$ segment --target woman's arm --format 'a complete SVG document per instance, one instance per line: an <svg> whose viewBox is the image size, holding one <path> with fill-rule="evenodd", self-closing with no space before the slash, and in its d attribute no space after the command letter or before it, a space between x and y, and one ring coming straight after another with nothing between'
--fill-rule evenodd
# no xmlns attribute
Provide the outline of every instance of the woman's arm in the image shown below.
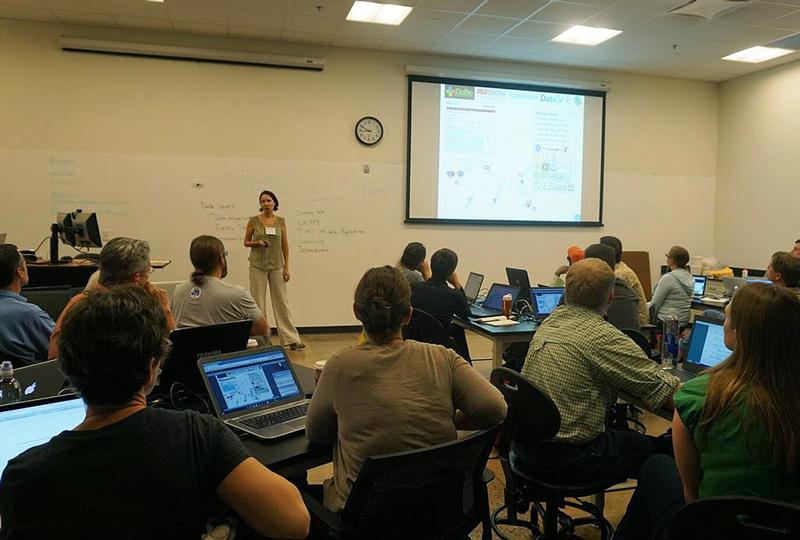
<svg viewBox="0 0 800 540"><path fill-rule="evenodd" d="M670 291L670 287L665 283L665 279L668 274L664 274L656 285L651 301L648 304L648 308L652 308L657 313L668 295Z"/></svg>
<svg viewBox="0 0 800 540"><path fill-rule="evenodd" d="M284 221L282 231L282 249L284 261L283 276L284 281L288 282L290 278L289 265L289 250L287 230L285 220Z"/></svg>
<svg viewBox="0 0 800 540"><path fill-rule="evenodd" d="M684 497L687 503L694 501L698 498L699 488L702 475L700 465L699 452L692 437L691 433L685 425L676 410L673 416L672 438L675 458L678 469L683 485Z"/></svg>
<svg viewBox="0 0 800 540"><path fill-rule="evenodd" d="M254 226L252 220L247 223L245 234L244 243L244 247L268 247L269 245L267 241L256 241L252 240L254 233Z"/></svg>

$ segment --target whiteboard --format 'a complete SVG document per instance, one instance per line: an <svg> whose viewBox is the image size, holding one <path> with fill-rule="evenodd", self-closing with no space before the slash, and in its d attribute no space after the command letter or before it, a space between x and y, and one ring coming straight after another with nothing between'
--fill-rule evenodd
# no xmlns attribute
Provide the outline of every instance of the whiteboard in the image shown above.
<svg viewBox="0 0 800 540"><path fill-rule="evenodd" d="M249 287L247 249L242 244L248 218L257 214L259 193L263 188L275 192L281 204L278 213L286 219L289 238L291 280L288 285L290 308L297 326L329 326L358 324L352 313L353 289L366 268L396 262L404 244L384 241L388 235L394 239L402 236L402 166L395 164L371 164L367 174L358 163L256 159L20 150L5 149L0 154L10 190L0 203L2 215L16 217L0 226L20 248L35 247L48 233L56 213L78 209L96 212L104 242L116 236L129 236L149 241L152 259L172 259L172 264L153 273L152 281L186 280L193 269L189 260L189 244L193 238L204 233L220 237L228 250L229 282ZM73 249L62 244L59 255L76 255ZM48 256L46 241L38 254Z"/></svg>

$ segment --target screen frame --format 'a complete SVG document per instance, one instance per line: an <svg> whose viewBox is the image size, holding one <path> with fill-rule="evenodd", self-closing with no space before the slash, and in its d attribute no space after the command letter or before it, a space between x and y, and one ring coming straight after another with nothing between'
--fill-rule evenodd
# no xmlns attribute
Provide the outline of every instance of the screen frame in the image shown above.
<svg viewBox="0 0 800 540"><path fill-rule="evenodd" d="M408 74L406 164L405 223L413 224L472 225L540 227L603 227L604 183L607 91L511 82L506 82L478 79L453 78ZM566 222L562 221L489 220L410 217L411 188L411 159L413 82L424 82L438 84L449 84L541 92L545 92L598 97L602 98L600 165L599 212L597 221Z"/></svg>

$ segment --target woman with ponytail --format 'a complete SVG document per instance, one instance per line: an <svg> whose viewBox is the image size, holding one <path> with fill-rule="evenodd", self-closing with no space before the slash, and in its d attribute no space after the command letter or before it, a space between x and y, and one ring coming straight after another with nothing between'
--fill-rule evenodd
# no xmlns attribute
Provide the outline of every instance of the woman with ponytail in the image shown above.
<svg viewBox="0 0 800 540"><path fill-rule="evenodd" d="M356 288L353 312L363 325L367 341L333 355L326 363L308 411L306 433L311 442L335 445L333 478L324 483L324 504L335 512L342 509L364 460L370 456L416 449L455 440L458 429L484 429L499 424L505 417L506 405L502 395L461 357L443 346L402 339L401 328L411 319L410 287L399 269L386 266L367 270Z"/></svg>

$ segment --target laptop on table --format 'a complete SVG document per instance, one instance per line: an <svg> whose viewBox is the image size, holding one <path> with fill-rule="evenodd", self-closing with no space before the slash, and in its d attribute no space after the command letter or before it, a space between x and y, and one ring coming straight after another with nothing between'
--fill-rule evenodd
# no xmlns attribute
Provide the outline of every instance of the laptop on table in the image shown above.
<svg viewBox="0 0 800 540"><path fill-rule="evenodd" d="M530 301L535 320L542 320L551 314L554 309L558 306L566 288L537 288L530 289Z"/></svg>
<svg viewBox="0 0 800 540"><path fill-rule="evenodd" d="M310 400L306 399L302 387L283 347L277 346L261 349L254 349L200 359L197 364L201 373L215 412L222 422L263 439L272 439L304 430L306 413Z"/></svg>
<svg viewBox="0 0 800 540"><path fill-rule="evenodd" d="M53 437L66 430L73 429L83 421L85 416L85 406L81 398L74 394L35 400L22 401L0 406L0 440L0 474L1 476L9 461L32 447L46 443Z"/></svg>
<svg viewBox="0 0 800 540"><path fill-rule="evenodd" d="M203 326L182 328L172 331L169 338L172 343L172 351L164 363L159 381L159 392L169 393L173 384L181 383L195 393L205 394L206 388L201 376L197 369L197 362L200 358L238 351L246 350L253 321L247 318L246 320Z"/></svg>
<svg viewBox="0 0 800 540"><path fill-rule="evenodd" d="M464 287L464 294L467 300L470 305L474 304L477 300L484 277L482 274L470 272Z"/></svg>
<svg viewBox="0 0 800 540"><path fill-rule="evenodd" d="M693 295L695 299L704 297L706 289L707 283L707 277L702 275L693 275L694 283L694 291Z"/></svg>
<svg viewBox="0 0 800 540"><path fill-rule="evenodd" d="M500 315L504 312L502 311L503 297L507 294L511 294L513 307L520 292L520 287L495 283L493 283L486 297L482 303L470 306L470 315L474 318L480 318Z"/></svg>
<svg viewBox="0 0 800 540"><path fill-rule="evenodd" d="M74 390L69 387L67 379L60 370L58 364L58 360L55 359L15 369L14 375L21 387L22 391L21 400L32 400L55 396L61 393L74 393Z"/></svg>
<svg viewBox="0 0 800 540"><path fill-rule="evenodd" d="M682 368L669 370L683 382L695 377L702 371L715 366L729 357L732 351L724 345L724 334L723 321L704 317L696 317L693 325L686 357Z"/></svg>

